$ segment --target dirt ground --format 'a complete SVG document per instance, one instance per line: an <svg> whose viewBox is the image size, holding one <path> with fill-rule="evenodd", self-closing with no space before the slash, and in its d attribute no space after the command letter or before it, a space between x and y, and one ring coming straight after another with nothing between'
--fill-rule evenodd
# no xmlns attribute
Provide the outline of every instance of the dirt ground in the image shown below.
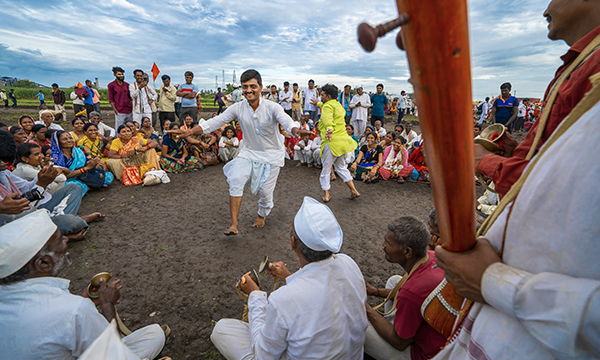
<svg viewBox="0 0 600 360"><path fill-rule="evenodd" d="M274 195L275 206L262 230L250 227L256 216L258 197L245 191L239 219L241 234L231 237L222 235L229 223L228 186L222 171L222 164L208 167L196 173L170 174L171 183L148 187L124 187L116 180L108 189L88 192L78 213L83 214L99 211L107 216L103 221L92 224L85 240L69 245L73 265L60 276L71 280L71 293L82 294L93 274L106 271L122 281L121 302L117 309L125 324L132 330L152 323L167 324L172 330L161 356L170 356L174 359L221 359L220 355L209 339L214 324L221 318L241 318L244 303L234 289L234 283L240 275L258 266L265 254L273 261L283 260L292 272L299 269L297 258L290 248L289 229L305 195L321 200L322 193L318 182L319 170L305 167L295 168L295 162L286 161L286 166L281 170ZM420 183L381 182L377 184L355 184L362 197L349 201L347 187L339 180L332 182L330 207L336 216L344 232L344 244L341 251L355 260L369 283L383 288L389 276L400 272L400 266L386 263L381 245L387 224L400 215L414 215L426 221L433 204L429 185ZM271 292L273 281L265 275L261 277L261 289ZM0 121L5 121L9 112L1 111Z"/></svg>

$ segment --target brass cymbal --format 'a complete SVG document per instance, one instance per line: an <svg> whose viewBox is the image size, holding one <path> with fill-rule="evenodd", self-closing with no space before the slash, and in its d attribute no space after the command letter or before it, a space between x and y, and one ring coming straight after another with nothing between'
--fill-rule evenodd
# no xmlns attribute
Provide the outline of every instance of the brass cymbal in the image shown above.
<svg viewBox="0 0 600 360"><path fill-rule="evenodd" d="M100 284L100 279L104 279L105 283L109 283L108 282L112 277L109 273L105 272L102 272L97 274L91 279L90 283L87 288L87 292L89 297L93 299L98 298L99 296L99 292L98 292Z"/></svg>
<svg viewBox="0 0 600 360"><path fill-rule="evenodd" d="M258 274L255 269L252 269L250 273L250 275L251 279L255 282L257 286L260 286L258 276Z"/></svg>
<svg viewBox="0 0 600 360"><path fill-rule="evenodd" d="M268 256L269 255L266 255L261 263L259 267L259 273L262 273L269 269L270 262Z"/></svg>

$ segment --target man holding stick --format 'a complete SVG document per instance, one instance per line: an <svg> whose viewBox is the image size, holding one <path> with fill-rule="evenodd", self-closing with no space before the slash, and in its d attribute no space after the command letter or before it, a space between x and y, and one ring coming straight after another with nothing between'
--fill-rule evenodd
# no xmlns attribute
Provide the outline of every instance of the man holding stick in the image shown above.
<svg viewBox="0 0 600 360"><path fill-rule="evenodd" d="M241 76L242 90L245 97L244 101L232 105L222 114L213 118L190 130L174 130L170 132L184 137L212 132L234 120L239 121L244 135L244 146L237 157L222 168L230 187L230 203L231 225L224 235L238 235L238 219L244 187L248 184L253 194L260 193L259 205L257 218L252 227L264 227L266 217L273 207L273 193L280 169L284 164L285 148L279 132L279 124L286 131L296 137L305 133L310 134L308 130L299 130L300 124L294 121L287 115L279 104L265 100L260 97L262 90L262 79L258 71L250 69L244 72Z"/></svg>

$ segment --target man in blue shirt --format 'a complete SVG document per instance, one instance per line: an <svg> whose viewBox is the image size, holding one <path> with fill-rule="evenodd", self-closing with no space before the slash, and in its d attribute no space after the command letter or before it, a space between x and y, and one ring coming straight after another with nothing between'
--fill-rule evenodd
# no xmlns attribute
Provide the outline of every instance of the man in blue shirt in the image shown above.
<svg viewBox="0 0 600 360"><path fill-rule="evenodd" d="M90 113L95 110L94 107L93 101L94 93L92 89L91 90L92 83L90 80L86 80L85 83L86 84L84 88L87 92L88 96L83 100L84 106L88 115L88 117Z"/></svg>
<svg viewBox="0 0 600 360"><path fill-rule="evenodd" d="M387 107L388 101L387 97L382 93L384 88L383 84L377 84L377 93L372 95L371 96L372 109L371 114L371 123L374 127L375 121L380 120L383 127L384 121L385 110Z"/></svg>
<svg viewBox="0 0 600 360"><path fill-rule="evenodd" d="M345 121L347 125L348 123L349 125L352 114L352 110L349 106L351 100L352 100L353 96L350 91L352 86L348 85L344 85L344 92L339 94L338 97L338 102L343 106L346 111L345 116Z"/></svg>
<svg viewBox="0 0 600 360"><path fill-rule="evenodd" d="M497 98L494 102L490 117L492 123L498 123L507 127L510 133L511 125L517 117L518 111L518 99L511 95L510 93L512 86L508 82L501 85L501 96Z"/></svg>
<svg viewBox="0 0 600 360"><path fill-rule="evenodd" d="M198 91L198 87L194 84L192 82L194 75L191 71L185 71L185 77L186 83L179 86L176 96L183 98L181 100L181 109L179 114L179 118L182 124L186 116L190 115L193 119L194 122L197 122L198 108L196 99Z"/></svg>

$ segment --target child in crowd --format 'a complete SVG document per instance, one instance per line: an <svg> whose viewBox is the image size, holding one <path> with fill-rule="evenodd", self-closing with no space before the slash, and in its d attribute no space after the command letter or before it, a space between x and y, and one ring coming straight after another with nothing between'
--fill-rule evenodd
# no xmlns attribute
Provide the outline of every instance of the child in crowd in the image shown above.
<svg viewBox="0 0 600 360"><path fill-rule="evenodd" d="M298 160L299 162L295 167L299 167L306 163L308 168L312 167L313 157L313 153L311 149L312 142L309 135L307 134L301 136L303 138L294 145L294 160Z"/></svg>
<svg viewBox="0 0 600 360"><path fill-rule="evenodd" d="M178 135L166 134L163 137L162 148L160 162L161 168L167 172L171 173L194 172L203 168L203 166L199 158L193 156L189 156L185 139L181 138ZM168 130L174 130L179 129L178 123L171 123Z"/></svg>
<svg viewBox="0 0 600 360"><path fill-rule="evenodd" d="M218 153L220 160L226 163L234 159L238 155L239 151L239 141L236 135L235 129L231 126L227 126L223 132L219 142L219 148Z"/></svg>
<svg viewBox="0 0 600 360"><path fill-rule="evenodd" d="M474 127L474 135L475 139L476 139L480 138L481 130L482 130L482 126L480 124L476 124Z"/></svg>
<svg viewBox="0 0 600 360"><path fill-rule="evenodd" d="M316 168L321 169L322 167L322 160L320 155L321 149L321 141L322 141L318 122L316 122L314 128L315 135L311 142L310 147L311 152L312 150L312 162Z"/></svg>
<svg viewBox="0 0 600 360"><path fill-rule="evenodd" d="M357 146L356 148L353 156L349 156L348 163L351 164L354 160L358 154L359 150L359 140L354 134L354 126L351 124L347 124L346 127L347 134L356 142Z"/></svg>

